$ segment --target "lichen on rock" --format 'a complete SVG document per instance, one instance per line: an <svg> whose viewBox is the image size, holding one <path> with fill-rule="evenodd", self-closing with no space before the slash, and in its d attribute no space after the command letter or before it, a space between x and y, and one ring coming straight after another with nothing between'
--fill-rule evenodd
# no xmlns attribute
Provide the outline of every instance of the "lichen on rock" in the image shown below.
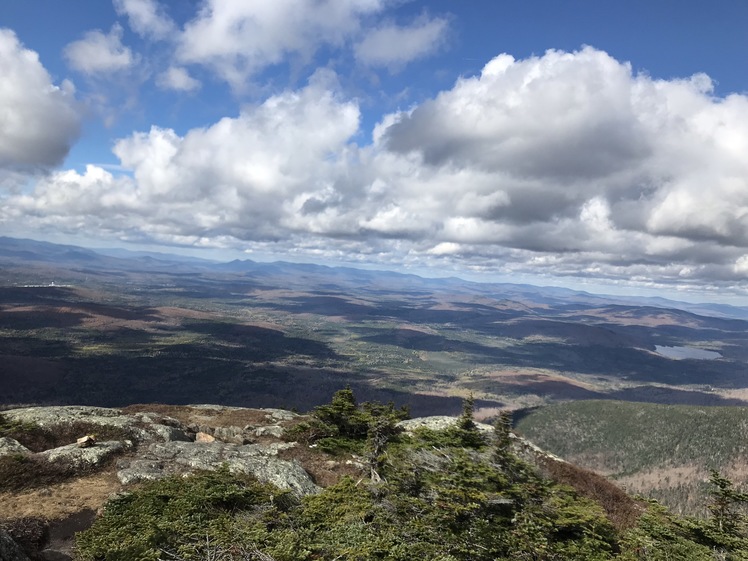
<svg viewBox="0 0 748 561"><path fill-rule="evenodd" d="M130 460L123 460L119 463L118 478L124 484L157 479L177 473L186 473L202 470L214 470L226 465L231 472L251 474L260 480L271 483L282 489L289 490L300 496L317 493L320 489L312 480L310 476L298 463L277 458L280 451L294 447L294 443L280 443L240 445L215 441L210 443L190 442L176 442L152 443L145 452L140 453L137 458Z"/></svg>
<svg viewBox="0 0 748 561"><path fill-rule="evenodd" d="M4 456L20 454L25 455L31 453L30 450L21 444L17 440L7 437L0 437L0 456Z"/></svg>

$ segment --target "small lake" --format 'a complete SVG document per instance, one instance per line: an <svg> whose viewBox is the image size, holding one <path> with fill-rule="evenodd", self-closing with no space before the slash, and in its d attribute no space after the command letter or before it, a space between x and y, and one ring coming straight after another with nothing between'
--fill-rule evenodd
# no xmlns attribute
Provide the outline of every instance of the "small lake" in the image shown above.
<svg viewBox="0 0 748 561"><path fill-rule="evenodd" d="M656 352L661 355L671 359L679 360L686 359L712 360L722 358L722 355L718 352L689 347L671 346L673 347L656 345Z"/></svg>

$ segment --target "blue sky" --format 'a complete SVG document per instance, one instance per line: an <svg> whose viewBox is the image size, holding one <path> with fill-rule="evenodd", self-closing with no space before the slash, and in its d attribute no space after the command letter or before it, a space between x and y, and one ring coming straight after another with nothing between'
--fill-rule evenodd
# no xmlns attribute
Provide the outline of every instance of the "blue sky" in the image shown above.
<svg viewBox="0 0 748 561"><path fill-rule="evenodd" d="M351 0L240 2L229 0L84 0L74 1L8 0L0 4L0 68L5 76L0 101L0 231L8 235L103 246L147 247L170 251L199 250L203 256L269 258L349 264L490 279L529 281L614 291L657 292L695 299L745 301L748 269L748 3L741 1L512 1L490 2Z"/></svg>

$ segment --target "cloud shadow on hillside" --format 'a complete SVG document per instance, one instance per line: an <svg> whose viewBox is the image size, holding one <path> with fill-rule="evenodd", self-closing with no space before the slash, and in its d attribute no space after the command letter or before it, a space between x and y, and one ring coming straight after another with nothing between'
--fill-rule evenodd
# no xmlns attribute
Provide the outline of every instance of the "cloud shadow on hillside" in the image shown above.
<svg viewBox="0 0 748 561"><path fill-rule="evenodd" d="M367 376L333 369L291 365L248 365L220 359L203 360L198 365L191 358L156 357L127 360L118 362L84 361L79 368L35 385L16 388L12 395L0 386L0 404L18 403L55 404L75 404L120 407L137 403L161 403L179 405L202 403L248 407L274 407L307 411L318 405L327 403L335 392L347 386L352 388L359 402L374 400L408 406L413 416L440 414L457 415L461 410L461 398L418 394L380 387ZM501 407L502 403L489 400L476 400L477 407Z"/></svg>
<svg viewBox="0 0 748 561"><path fill-rule="evenodd" d="M513 346L495 347L411 329L392 329L356 328L356 332L361 333L360 341L382 345L393 345L404 349L433 352L463 353L469 357L469 361L477 364L518 367L540 367L560 371L613 377L633 381L663 383L675 385L707 384L722 388L742 387L743 381L729 362L720 361L686 360L675 361L644 349L604 344L575 344L559 342L518 341Z"/></svg>
<svg viewBox="0 0 748 561"><path fill-rule="evenodd" d="M208 335L212 342L206 344L216 349L214 341L224 345L224 349L234 357L260 361L275 360L294 355L300 355L323 359L340 359L338 355L327 343L305 338L290 336L279 330L259 326L220 322L190 322L183 325L186 330Z"/></svg>
<svg viewBox="0 0 748 561"><path fill-rule="evenodd" d="M516 310L505 310L479 304L454 303L454 309L435 308L437 301L431 298L418 300L396 300L392 299L379 301L374 305L357 303L343 297L325 294L290 297L282 303L276 302L266 303L262 306L281 311L291 313L308 313L326 316L341 316L352 322L369 320L400 321L418 324L437 324L442 325L453 324L468 328L486 327L498 322L518 317L524 313Z"/></svg>

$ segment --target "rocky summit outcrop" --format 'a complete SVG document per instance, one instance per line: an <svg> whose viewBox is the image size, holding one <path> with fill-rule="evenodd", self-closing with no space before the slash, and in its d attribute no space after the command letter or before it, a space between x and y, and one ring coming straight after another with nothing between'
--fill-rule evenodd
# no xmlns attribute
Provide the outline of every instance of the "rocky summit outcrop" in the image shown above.
<svg viewBox="0 0 748 561"><path fill-rule="evenodd" d="M108 408L85 406L50 406L48 407L33 407L7 410L3 412L3 416L7 419L14 422L31 424L47 428L53 428L65 424L70 424L74 422L83 421L102 426L114 426L122 428L135 426L137 420L134 416L122 414L120 410Z"/></svg>
<svg viewBox="0 0 748 561"><path fill-rule="evenodd" d="M119 409L96 407L68 406L15 409L1 412L5 426L16 426L17 430L0 439L0 460L26 457L33 465L48 464L64 468L60 488L46 480L15 491L0 489L0 529L4 518L13 518L12 509L27 508L26 516L49 518L49 512L57 512L58 520L74 518L82 508L94 513L114 494L125 492L133 485L170 476L223 468L235 473L249 474L300 497L317 493L346 474L358 479L370 476L368 466L357 457L334 458L307 444L284 441L284 432L309 418L281 409L252 409L206 405L181 406L145 405ZM400 421L399 425L407 434L421 429L442 430L454 425L458 418L439 416ZM27 559L7 535L0 533L0 561L22 561ZM512 435L514 451L527 460L551 457L530 443ZM413 460L425 469L443 469L444 458L436 453L422 452ZM80 494L92 495L88 502L74 509L54 510ZM44 559L70 559L66 546L59 550L45 550ZM494 429L488 425L476 423L477 428L488 436ZM40 450L45 438L55 444ZM65 542L72 544L72 532ZM6 508L3 500L14 506Z"/></svg>
<svg viewBox="0 0 748 561"><path fill-rule="evenodd" d="M294 447L295 443L279 443L239 445L217 441L210 442L176 442L153 443L132 459L123 459L118 464L117 478L125 485L146 480L158 479L169 475L200 470L214 470L225 465L230 471L251 474L263 481L273 484L282 489L289 490L299 496L314 494L320 490L305 470L296 462L277 458L279 451Z"/></svg>
<svg viewBox="0 0 748 561"><path fill-rule="evenodd" d="M175 440L190 440L189 430L176 419L149 413L124 414L120 409L84 406L51 406L14 409L3 412L3 416L9 421L38 427L54 431L66 426L90 426L118 430L130 436L137 441L145 441L153 439L164 441Z"/></svg>
<svg viewBox="0 0 748 561"><path fill-rule="evenodd" d="M43 451L37 455L53 462L64 462L69 464L76 468L86 468L102 464L105 461L128 448L132 448L132 442L126 439L124 442L116 441L112 441L98 442L86 447L82 447L76 443Z"/></svg>
<svg viewBox="0 0 748 561"><path fill-rule="evenodd" d="M251 409L210 405L178 406L152 405L121 409L79 406L32 407L7 410L0 413L7 436L0 437L0 457L40 470L39 481L30 472L28 483L11 487L0 481L0 561L28 561L27 557L3 528L3 524L19 516L30 516L42 519L52 518L52 529L76 516L77 495L86 495L88 503L77 508L99 509L111 494L126 492L132 485L173 475L183 475L202 470L214 470L225 467L232 472L250 474L262 481L270 483L299 497L317 493L322 490L305 466L327 481L337 476L330 471L351 472L348 464L318 458L307 446L281 440L285 429L298 422L299 414L279 409ZM34 553L35 557L47 559L70 559L70 550L48 549ZM296 455L306 459L307 463L297 460ZM61 477L58 483L49 477ZM72 543L72 535L64 543Z"/></svg>
<svg viewBox="0 0 748 561"><path fill-rule="evenodd" d="M277 457L279 453L296 445L280 441L284 429L282 425L295 420L298 414L278 409L257 410L203 405L174 409L182 414L183 420L156 412L140 411L133 412L101 407L66 406L15 409L2 412L6 420L26 426L37 427L53 432L74 427L94 433L105 430L119 432L121 439L97 442L89 438L85 447L75 442L39 452L34 456L53 462L63 462L75 468L92 468L105 463L115 456L121 456L116 465L118 479L123 485L201 470L214 470L225 465L232 471L250 474L300 496L316 493L320 489L299 463ZM15 439L4 438L0 440L0 455L32 453ZM240 426L229 424L230 420L245 419L247 411L256 411L255 423L244 423Z"/></svg>

